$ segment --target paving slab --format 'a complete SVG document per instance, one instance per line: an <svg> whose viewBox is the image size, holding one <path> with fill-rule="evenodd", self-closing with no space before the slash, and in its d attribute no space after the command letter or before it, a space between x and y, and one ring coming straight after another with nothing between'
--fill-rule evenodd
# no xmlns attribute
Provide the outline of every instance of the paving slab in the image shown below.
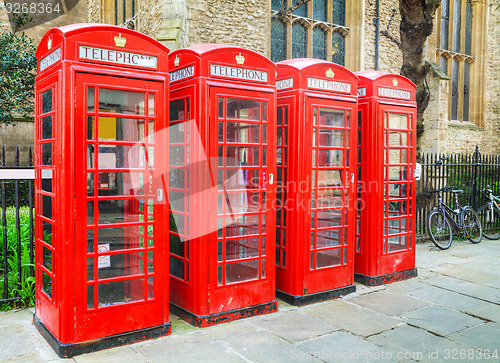
<svg viewBox="0 0 500 363"><path fill-rule="evenodd" d="M427 330L435 334L445 337L449 335L477 325L484 324L482 320L475 318L463 313L458 312L439 306L430 306L419 310L409 312L402 315L403 320L408 324L414 326Z"/></svg>
<svg viewBox="0 0 500 363"><path fill-rule="evenodd" d="M372 362L376 361L391 362L399 362L399 360L384 348L380 347L373 343L358 336L343 331L339 331L319 337L310 339L306 341L298 343L296 345L313 356L325 362Z"/></svg>
<svg viewBox="0 0 500 363"><path fill-rule="evenodd" d="M259 317L252 318L249 322L258 327L268 330L277 335L290 342L296 342L333 332L340 329L321 320L302 313L298 308L296 310L271 314L263 315Z"/></svg>
<svg viewBox="0 0 500 363"><path fill-rule="evenodd" d="M279 362L300 362L305 360L302 356L299 355L296 349L292 344L273 334L267 331L262 331L257 334L252 333L236 336L230 336L223 340L227 345L230 348L249 361L256 362L268 362L272 363ZM305 359L309 361L314 357L309 356Z"/></svg>
<svg viewBox="0 0 500 363"><path fill-rule="evenodd" d="M386 349L391 352L397 357L403 359L407 359L417 361L427 361L438 362L447 360L445 357L446 349L450 350L455 349L468 349L468 346L434 335L423 329L412 327L405 324L388 331L366 338L370 341Z"/></svg>
<svg viewBox="0 0 500 363"><path fill-rule="evenodd" d="M339 328L365 337L371 335L390 329L396 326L401 320L384 315L361 307L343 300L336 300L315 304L302 308L305 314L321 319Z"/></svg>
<svg viewBox="0 0 500 363"><path fill-rule="evenodd" d="M22 321L31 321L33 318L33 313L28 309L21 309L23 310L19 310L4 312L0 312L0 327L9 326L7 325L17 324Z"/></svg>
<svg viewBox="0 0 500 363"><path fill-rule="evenodd" d="M137 352L130 346L122 346L92 353L80 355L73 358L74 361L78 363L91 363L95 362L118 363L142 363L146 362L146 358Z"/></svg>
<svg viewBox="0 0 500 363"><path fill-rule="evenodd" d="M254 318L250 318L242 320L237 320L222 324L215 325L210 327L204 328L202 330L204 333L216 340L222 340L229 336L237 337L239 336L251 334L257 334L264 330L259 328L249 322Z"/></svg>
<svg viewBox="0 0 500 363"><path fill-rule="evenodd" d="M29 337L27 333L21 324L13 324L1 328L2 334L3 339L0 339L0 362L6 361L12 359L33 355L37 353L36 349L30 344Z"/></svg>
<svg viewBox="0 0 500 363"><path fill-rule="evenodd" d="M489 303L484 303L484 304L474 309L473 309L466 311L469 314L476 317L490 321L500 323L500 305L493 304Z"/></svg>
<svg viewBox="0 0 500 363"><path fill-rule="evenodd" d="M143 356L148 362L177 362L181 363L188 362L245 362L246 360L220 342L216 341L201 331L178 336L172 336L148 342L133 349Z"/></svg>
<svg viewBox="0 0 500 363"><path fill-rule="evenodd" d="M465 311L477 308L485 304L484 300L479 300L471 297L444 289L439 287L426 285L428 287L410 292L409 295L440 305L456 310Z"/></svg>
<svg viewBox="0 0 500 363"><path fill-rule="evenodd" d="M402 293L406 293L420 289L428 286L419 279L417 278L412 278L410 279L396 282L392 283L386 285L386 288L389 290L397 291ZM420 270L419 273L420 275Z"/></svg>
<svg viewBox="0 0 500 363"><path fill-rule="evenodd" d="M487 323L450 336L450 339L462 343L472 346L478 349L484 350L488 349L491 353L495 351L497 352L497 357L494 361L500 361L500 323Z"/></svg>
<svg viewBox="0 0 500 363"><path fill-rule="evenodd" d="M388 289L376 292L349 299L350 302L381 313L390 316L396 316L406 312L418 309L430 305L430 303L422 300L414 298L398 292L389 290Z"/></svg>
<svg viewBox="0 0 500 363"><path fill-rule="evenodd" d="M471 268L466 267L462 265L460 266L448 263L446 264L431 268L431 271L438 272L445 275L476 283L481 283L493 280L498 278L498 275L493 274L482 271L477 269Z"/></svg>
<svg viewBox="0 0 500 363"><path fill-rule="evenodd" d="M500 302L500 289L478 284L447 276L440 275L434 278L429 279L425 281L426 283L466 295L479 299L494 303Z"/></svg>

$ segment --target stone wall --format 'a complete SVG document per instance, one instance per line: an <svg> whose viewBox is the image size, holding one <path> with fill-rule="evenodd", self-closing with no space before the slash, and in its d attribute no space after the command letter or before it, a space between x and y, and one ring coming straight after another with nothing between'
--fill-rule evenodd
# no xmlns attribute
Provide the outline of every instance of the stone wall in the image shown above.
<svg viewBox="0 0 500 363"><path fill-rule="evenodd" d="M489 153L500 154L500 101L500 13L500 9L498 5L493 4L489 6L490 15L489 18L488 30L489 38L488 36L487 66L486 89L486 107L485 128L482 143L484 145L488 145Z"/></svg>
<svg viewBox="0 0 500 363"><path fill-rule="evenodd" d="M4 146L6 153L6 165L13 166L15 161L15 154L16 146L20 146L20 163L22 166L26 166L28 162L28 153L29 147L33 148L34 142L34 121L27 121L21 120L8 126L6 125L0 125L0 147Z"/></svg>
<svg viewBox="0 0 500 363"><path fill-rule="evenodd" d="M235 45L250 49L264 55L267 53L268 27L268 0L188 0L189 41L191 45L202 43L219 43Z"/></svg>
<svg viewBox="0 0 500 363"><path fill-rule="evenodd" d="M402 53L398 46L391 40L385 36L379 35L379 70L399 74L402 64ZM366 1L365 16L365 39L364 70L375 69L375 47L376 29L373 22L376 15L376 6L375 1ZM400 24L399 5L399 1L395 0L389 0L387 1L380 1L379 11L380 15L380 31L389 29L389 33L395 38L399 40L400 38L399 28Z"/></svg>

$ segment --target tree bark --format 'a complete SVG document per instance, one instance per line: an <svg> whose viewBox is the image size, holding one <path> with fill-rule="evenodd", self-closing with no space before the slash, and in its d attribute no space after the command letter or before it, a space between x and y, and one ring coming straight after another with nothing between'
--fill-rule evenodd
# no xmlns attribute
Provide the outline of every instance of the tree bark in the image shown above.
<svg viewBox="0 0 500 363"><path fill-rule="evenodd" d="M422 119L423 121L423 113L427 107L430 99L430 94L428 86L426 82L426 76L430 68L429 64L425 60L425 45L427 38L433 32L433 23L436 11L442 1L439 0L399 0L400 12L401 17L400 30L401 47L403 56L403 64L401 70L401 74L414 82L417 87L416 97L417 103L417 136L423 132Z"/></svg>

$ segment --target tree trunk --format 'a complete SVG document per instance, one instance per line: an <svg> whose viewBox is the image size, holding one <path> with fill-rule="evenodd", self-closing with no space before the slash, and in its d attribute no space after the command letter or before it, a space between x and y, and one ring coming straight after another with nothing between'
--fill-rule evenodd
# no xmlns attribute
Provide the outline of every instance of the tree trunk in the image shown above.
<svg viewBox="0 0 500 363"><path fill-rule="evenodd" d="M401 74L414 82L417 86L416 98L417 102L417 135L419 136L423 131L423 127L422 123L424 110L427 108L430 98L430 94L428 86L426 82L426 76L430 68L429 64L426 63L424 50L427 37L433 32L433 23L436 11L442 1L439 0L399 0L401 20L400 29L401 46L403 57L403 64L401 70Z"/></svg>

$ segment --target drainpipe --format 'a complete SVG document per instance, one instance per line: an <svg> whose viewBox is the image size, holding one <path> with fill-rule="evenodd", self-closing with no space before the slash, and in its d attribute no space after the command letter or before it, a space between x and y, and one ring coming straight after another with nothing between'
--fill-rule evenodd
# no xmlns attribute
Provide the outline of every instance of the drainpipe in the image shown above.
<svg viewBox="0 0 500 363"><path fill-rule="evenodd" d="M375 26L376 30L375 31L375 70L379 70L379 48L380 28L380 0L376 0L376 15L374 19L373 17L373 22Z"/></svg>

